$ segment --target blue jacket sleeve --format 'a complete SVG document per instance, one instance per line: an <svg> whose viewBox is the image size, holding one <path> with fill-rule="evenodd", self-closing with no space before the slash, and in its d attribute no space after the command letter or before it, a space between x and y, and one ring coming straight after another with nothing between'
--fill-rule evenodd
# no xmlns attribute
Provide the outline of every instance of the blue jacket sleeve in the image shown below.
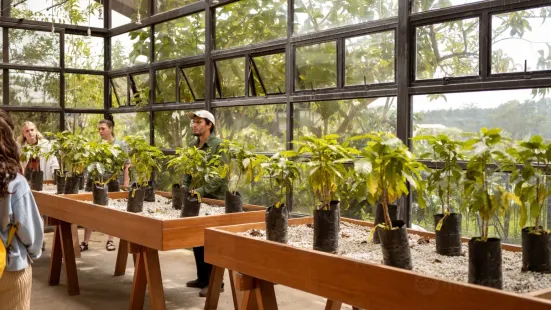
<svg viewBox="0 0 551 310"><path fill-rule="evenodd" d="M29 191L23 195L16 201L13 203L12 208L14 216L14 221L20 225L17 232L17 236L20 242L24 244L31 259L33 260L37 259L41 256L42 250L41 250L44 237L44 225L32 193Z"/></svg>

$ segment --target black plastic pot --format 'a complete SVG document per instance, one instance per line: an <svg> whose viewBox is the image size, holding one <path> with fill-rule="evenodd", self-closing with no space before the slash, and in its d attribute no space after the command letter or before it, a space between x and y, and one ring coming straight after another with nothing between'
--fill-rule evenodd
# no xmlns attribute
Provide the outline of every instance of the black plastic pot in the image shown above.
<svg viewBox="0 0 551 310"><path fill-rule="evenodd" d="M243 207L242 198L239 192L236 192L235 196L234 194L228 191L226 191L225 196L225 213L234 213L243 212Z"/></svg>
<svg viewBox="0 0 551 310"><path fill-rule="evenodd" d="M27 181L31 181L32 175L33 170L29 168L30 169L26 169L25 172L25 177Z"/></svg>
<svg viewBox="0 0 551 310"><path fill-rule="evenodd" d="M485 242L476 240L480 238L472 238L469 242L469 259L468 282L474 284L500 289L502 289L502 258L501 241L497 238L490 238Z"/></svg>
<svg viewBox="0 0 551 310"><path fill-rule="evenodd" d="M85 186L84 175L80 174L81 175L77 175L79 187L79 190L84 190L85 188Z"/></svg>
<svg viewBox="0 0 551 310"><path fill-rule="evenodd" d="M68 178L64 176L62 176L56 175L55 178L57 180L56 182L57 192L55 193L60 194L65 194L65 185Z"/></svg>
<svg viewBox="0 0 551 310"><path fill-rule="evenodd" d="M108 192L120 192L120 184L118 180L112 180L107 184L108 190Z"/></svg>
<svg viewBox="0 0 551 310"><path fill-rule="evenodd" d="M89 176L86 180L85 191L88 192L92 192L93 186L93 182L91 178Z"/></svg>
<svg viewBox="0 0 551 310"><path fill-rule="evenodd" d="M314 241L313 246L314 250L324 251L325 252L334 253L338 250L339 240L340 210L338 201L331 201L329 210L314 210Z"/></svg>
<svg viewBox="0 0 551 310"><path fill-rule="evenodd" d="M31 176L31 189L37 191L42 191L43 189L43 171L32 171Z"/></svg>
<svg viewBox="0 0 551 310"><path fill-rule="evenodd" d="M53 178L53 185L57 185L57 176L59 172L59 169L54 169Z"/></svg>
<svg viewBox="0 0 551 310"><path fill-rule="evenodd" d="M99 205L105 206L108 205L108 192L106 184L102 186L97 184L93 184L92 187L93 203Z"/></svg>
<svg viewBox="0 0 551 310"><path fill-rule="evenodd" d="M67 177L65 180L65 188L64 190L65 194L78 194L79 192L79 187L80 183L78 176L73 176L75 177Z"/></svg>
<svg viewBox="0 0 551 310"><path fill-rule="evenodd" d="M407 230L404 221L398 220L393 220L392 223L393 228L396 227L399 229L386 229L378 228L375 233L379 235L383 256L383 261L385 265L409 270L413 269L411 255L408 239Z"/></svg>
<svg viewBox="0 0 551 310"><path fill-rule="evenodd" d="M142 212L145 195L145 189L137 187L138 186L134 183L129 191L128 198L127 211L135 213Z"/></svg>
<svg viewBox="0 0 551 310"><path fill-rule="evenodd" d="M541 226L542 230L539 234L530 233L536 227L522 228L522 271L531 271L543 273L551 273L551 234L547 233Z"/></svg>
<svg viewBox="0 0 551 310"><path fill-rule="evenodd" d="M382 204L378 204L376 208L374 224L375 226L381 223L385 223L384 214L384 210ZM388 205L388 210L391 221L396 221L397 219L398 206L396 205ZM372 240L374 244L379 244L380 242L379 236L378 233L374 233L373 238L373 240Z"/></svg>
<svg viewBox="0 0 551 310"><path fill-rule="evenodd" d="M197 197L192 195L188 193L187 192L184 196L183 201L183 205L180 218L181 217L194 217L199 215L200 206L200 202L199 202Z"/></svg>
<svg viewBox="0 0 551 310"><path fill-rule="evenodd" d="M154 181L150 181L149 180L148 185L145 189L145 194L144 201L149 202L155 202L155 183Z"/></svg>
<svg viewBox="0 0 551 310"><path fill-rule="evenodd" d="M181 210L183 205L183 194L184 196L183 189L179 184L173 184L172 187L172 205L173 209Z"/></svg>
<svg viewBox="0 0 551 310"><path fill-rule="evenodd" d="M283 243L287 243L288 237L288 211L285 205L283 204L278 208L272 206L266 209L265 217L266 227L266 234L267 240Z"/></svg>
<svg viewBox="0 0 551 310"><path fill-rule="evenodd" d="M440 231L435 230L436 240L436 252L441 255L452 256L460 256L462 251L461 232L461 226L462 216L461 214L451 213L443 222ZM435 214L434 217L434 224L435 228L444 216L443 214Z"/></svg>

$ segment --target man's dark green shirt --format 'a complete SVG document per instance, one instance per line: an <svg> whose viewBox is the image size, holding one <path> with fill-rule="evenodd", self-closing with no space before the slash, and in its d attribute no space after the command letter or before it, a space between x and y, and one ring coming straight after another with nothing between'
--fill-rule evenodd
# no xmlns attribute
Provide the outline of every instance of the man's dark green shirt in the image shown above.
<svg viewBox="0 0 551 310"><path fill-rule="evenodd" d="M213 180L201 187L195 189L202 197L215 199L224 200L227 187L227 182L225 178L224 179L220 178L220 179ZM223 141L212 134L210 136L200 149L206 151L210 151L211 154L220 154L220 143ZM188 189L191 184L191 175L185 175L184 177L183 184L184 188ZM188 145L193 146L199 147L199 138L197 138Z"/></svg>

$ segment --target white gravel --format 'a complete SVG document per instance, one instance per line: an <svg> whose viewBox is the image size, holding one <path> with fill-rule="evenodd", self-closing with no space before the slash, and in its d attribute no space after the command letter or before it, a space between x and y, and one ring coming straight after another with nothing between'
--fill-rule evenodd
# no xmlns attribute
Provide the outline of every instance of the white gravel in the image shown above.
<svg viewBox="0 0 551 310"><path fill-rule="evenodd" d="M434 240L412 234L408 234L414 270L419 273L455 281L468 282L468 243L463 243L463 256L453 257L443 256L436 253ZM546 288L551 288L551 274L543 274L531 272L521 272L522 253L502 250L502 263L504 290L519 293L527 293ZM340 235L338 255L372 263L382 264L382 256L381 245L367 241L370 233L370 228L356 225L341 221L340 230ZM300 248L313 249L313 230L312 225L289 226L289 240L288 244ZM250 230L240 234L253 238L265 240L265 230Z"/></svg>
<svg viewBox="0 0 551 310"><path fill-rule="evenodd" d="M57 190L57 186L52 184L44 184L43 186L43 190L41 192L49 194L56 194Z"/></svg>
<svg viewBox="0 0 551 310"><path fill-rule="evenodd" d="M143 211L135 214L138 214L158 219L176 219L180 218L181 210L172 209L172 200L168 198L158 195L156 195L156 202L144 202ZM212 206L201 202L199 216L204 216L225 214L225 208L222 206ZM103 206L121 211L127 212L127 198L121 199L109 199L109 206ZM88 203L93 203L90 201L82 201Z"/></svg>

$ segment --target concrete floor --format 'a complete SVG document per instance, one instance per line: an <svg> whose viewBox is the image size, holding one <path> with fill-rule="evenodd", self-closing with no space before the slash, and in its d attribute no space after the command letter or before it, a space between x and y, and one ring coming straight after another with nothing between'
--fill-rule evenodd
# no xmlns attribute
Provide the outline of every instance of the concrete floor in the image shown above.
<svg viewBox="0 0 551 310"><path fill-rule="evenodd" d="M47 249L41 258L33 263L33 281L31 309L36 310L54 309L59 310L73 310L96 309L100 310L123 309L128 309L134 269L132 259L129 258L125 276L113 277L116 257L116 251L109 252L105 250L106 235L96 232L92 236L88 251L82 253L82 257L77 260L78 277L80 286L80 295L74 296L67 296L64 273L60 285L51 288L47 283L53 233L46 234ZM204 306L205 299L198 296L199 289L186 288L185 284L188 280L195 279L195 266L193 252L189 250L175 250L177 251L159 252L167 309L178 309L201 310ZM326 300L320 297L278 285L275 287L279 309L324 309ZM225 277L226 291L221 296L218 309L225 310L233 309L233 303L231 299L230 284L227 271ZM83 236L83 230L79 229L80 241ZM150 309L147 296L145 309ZM342 309L352 309L346 305ZM118 238L114 242L118 247Z"/></svg>

